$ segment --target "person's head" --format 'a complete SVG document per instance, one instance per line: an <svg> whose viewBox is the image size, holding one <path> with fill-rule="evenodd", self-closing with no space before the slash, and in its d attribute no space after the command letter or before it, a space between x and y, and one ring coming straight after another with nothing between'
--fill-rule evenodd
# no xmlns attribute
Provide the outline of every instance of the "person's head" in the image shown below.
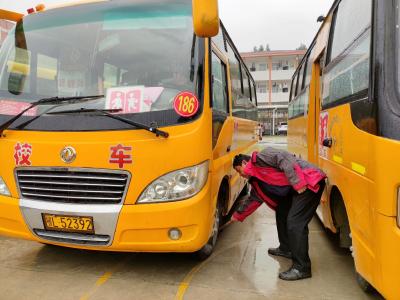
<svg viewBox="0 0 400 300"><path fill-rule="evenodd" d="M247 155L239 154L240 155L236 155L233 162L233 166L234 168L240 175L241 176L245 178L249 178L249 175L245 174L244 170L249 160L250 162L251 157Z"/></svg>

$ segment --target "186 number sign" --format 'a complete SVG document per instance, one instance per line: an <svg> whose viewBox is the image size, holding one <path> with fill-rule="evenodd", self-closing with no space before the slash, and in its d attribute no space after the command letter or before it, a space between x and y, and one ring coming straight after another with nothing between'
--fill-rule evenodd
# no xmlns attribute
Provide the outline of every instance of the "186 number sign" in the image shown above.
<svg viewBox="0 0 400 300"><path fill-rule="evenodd" d="M197 98L193 93L189 92L181 92L175 97L174 102L174 108L177 114L183 117L190 117L196 114L199 108L199 102Z"/></svg>

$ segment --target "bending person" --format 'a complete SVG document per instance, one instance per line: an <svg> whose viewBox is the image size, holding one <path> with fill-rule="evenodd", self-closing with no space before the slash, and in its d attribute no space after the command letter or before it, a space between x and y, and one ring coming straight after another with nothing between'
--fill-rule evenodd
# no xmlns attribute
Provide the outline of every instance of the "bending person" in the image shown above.
<svg viewBox="0 0 400 300"><path fill-rule="evenodd" d="M260 152L255 152L250 156L240 154L235 157L233 167L243 177L248 179L252 188L250 195L232 216L231 222L242 221L256 210L264 202L271 208L276 211L276 222L280 247L268 249L268 253L272 255L281 256L292 259L293 263L292 267L288 270L279 274L279 278L286 280L297 280L311 277L311 261L309 255L308 226L319 204L325 185L325 173L311 164L294 156L288 152L268 147Z"/></svg>

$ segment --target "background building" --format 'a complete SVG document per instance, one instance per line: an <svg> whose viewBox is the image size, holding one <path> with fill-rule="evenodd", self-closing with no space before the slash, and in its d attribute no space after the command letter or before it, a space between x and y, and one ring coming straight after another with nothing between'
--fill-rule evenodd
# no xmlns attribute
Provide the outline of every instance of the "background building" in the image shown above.
<svg viewBox="0 0 400 300"><path fill-rule="evenodd" d="M288 51L273 51L253 52L241 53L242 58L250 70L253 77L256 83L259 114L259 121L264 124L266 134L275 134L277 126L280 122L287 122L288 112L288 104L291 80L293 74L307 50L290 50Z"/></svg>
<svg viewBox="0 0 400 300"><path fill-rule="evenodd" d="M1 46L7 36L8 32L14 25L14 23L4 20L0 20L0 46Z"/></svg>

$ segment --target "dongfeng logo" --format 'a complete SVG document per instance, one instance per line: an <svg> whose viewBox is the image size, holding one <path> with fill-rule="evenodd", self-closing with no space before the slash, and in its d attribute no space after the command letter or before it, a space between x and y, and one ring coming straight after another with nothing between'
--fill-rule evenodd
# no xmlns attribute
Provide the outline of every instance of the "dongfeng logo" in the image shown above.
<svg viewBox="0 0 400 300"><path fill-rule="evenodd" d="M66 163L71 163L75 160L76 156L76 152L74 148L70 146L66 146L68 147L63 148L61 152L60 153L61 159Z"/></svg>

